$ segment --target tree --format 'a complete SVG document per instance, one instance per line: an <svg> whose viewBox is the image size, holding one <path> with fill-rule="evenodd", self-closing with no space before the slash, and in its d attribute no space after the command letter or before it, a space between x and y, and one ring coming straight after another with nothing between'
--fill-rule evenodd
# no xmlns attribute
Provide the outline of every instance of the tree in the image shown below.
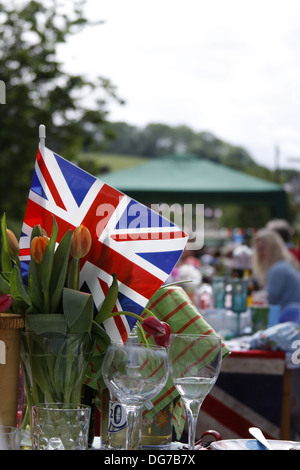
<svg viewBox="0 0 300 470"><path fill-rule="evenodd" d="M132 125L122 122L115 122L110 124L111 133L105 141L104 144L104 150L111 153L115 153L125 155L132 155L139 154L140 140L140 132L138 128Z"/></svg>
<svg viewBox="0 0 300 470"><path fill-rule="evenodd" d="M45 124L47 132L47 143L49 147L55 145L55 150L67 158L73 159L78 152L92 144L95 128L105 134L107 122L107 99L111 98L119 101L115 88L108 79L100 77L92 83L83 76L67 74L56 58L56 48L58 44L65 42L69 36L92 24L84 16L83 11L85 0L68 1L68 11L56 1L46 0L42 3L33 0L24 2L19 7L0 4L0 78L6 84L6 105L1 105L0 124L0 194L1 210L7 212L7 216L13 218L23 218L36 155L39 124ZM83 101L83 92L95 95L93 108L86 107Z"/></svg>

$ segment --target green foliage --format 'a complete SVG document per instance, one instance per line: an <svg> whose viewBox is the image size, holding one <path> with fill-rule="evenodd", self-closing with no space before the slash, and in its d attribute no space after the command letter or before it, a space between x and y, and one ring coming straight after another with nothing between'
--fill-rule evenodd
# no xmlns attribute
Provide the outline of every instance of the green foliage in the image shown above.
<svg viewBox="0 0 300 470"><path fill-rule="evenodd" d="M226 166L269 180L274 181L274 175L272 171L255 163L253 159L246 149L231 144L220 139L210 132L206 131L202 131L198 132L184 125L171 127L165 124L151 123L143 128L139 128L122 122L115 122L110 124L113 138L105 141L105 151L109 154L122 154L125 162L125 156L133 156L146 157L151 158L162 157L169 154L186 154L190 153L195 155L199 158L208 159ZM110 171L117 169L111 163L111 166L108 158L107 165ZM89 158L87 155L80 157L82 163ZM94 156L94 160L95 164L100 157ZM105 167L106 163L102 158L102 167Z"/></svg>
<svg viewBox="0 0 300 470"><path fill-rule="evenodd" d="M88 356L93 362L93 369L85 370L86 378L90 381L92 386L97 388L98 382L102 374L101 366L110 338L103 328L102 323L111 316L118 294L118 282L115 275L106 297L94 320L94 304L92 295L84 292L66 287L72 234L70 230L66 232L56 249L58 229L56 221L53 217L53 228L44 255L40 264L36 262L32 255L28 271L28 287L23 283L20 268L11 258L7 239L6 224L6 217L4 213L1 222L2 248L1 253L2 262L5 267L6 271L0 273L0 294L10 294L13 299L11 310L24 315L26 332L34 333L33 345L40 335L57 334L63 339L66 335L76 335L79 346L87 345L91 349ZM39 386L53 397L48 384L53 384L53 390L58 390L70 396L73 387L66 387L66 381L71 384L74 365L77 359L73 354L68 354L59 350L55 359L51 357L43 359L44 363L42 372L39 363L34 365L35 375L35 380L42 379L47 368L51 377L46 383L38 383ZM62 383L63 387L52 381L56 378L55 367L59 372L63 366L64 373ZM32 232L31 239L42 234L40 226L35 226ZM68 342L67 350L71 349Z"/></svg>
<svg viewBox="0 0 300 470"><path fill-rule="evenodd" d="M226 206L220 206L223 210L223 215L221 221L222 225L229 228L242 227L263 227L267 222L273 218L271 210L269 206L263 204L257 205L250 204L242 206L238 204L229 204Z"/></svg>
<svg viewBox="0 0 300 470"><path fill-rule="evenodd" d="M1 225L2 243L2 254L1 258L2 270L5 272L11 272L12 268L12 264L9 250L7 237L6 232L6 217L5 212L4 214L1 221Z"/></svg>
<svg viewBox="0 0 300 470"><path fill-rule="evenodd" d="M0 77L6 85L6 104L1 106L0 123L0 199L2 210L10 214L11 218L21 219L24 215L25 205L31 181L38 143L38 125L45 124L47 133L47 145L68 158L73 159L81 149L92 144L95 132L101 130L102 134L106 134L107 98L118 100L114 86L106 78L100 77L92 82L81 75L72 75L65 72L61 63L57 60L56 51L58 45L67 41L68 37L91 25L84 16L83 11L85 0L77 0L68 3L67 8L56 1L48 0L43 1L24 1L22 2L0 2ZM83 101L83 97L88 91L95 105L89 108Z"/></svg>
<svg viewBox="0 0 300 470"><path fill-rule="evenodd" d="M113 272L112 277L113 275L113 281L109 289L102 305L95 319L96 322L100 323L106 320L111 314L116 303L118 294L118 283L116 275Z"/></svg>
<svg viewBox="0 0 300 470"><path fill-rule="evenodd" d="M150 160L144 157L120 154L117 154L89 152L84 153L80 153L78 157L78 163L82 169L92 174L97 175L106 173L114 171L118 171L126 168L131 167L145 163Z"/></svg>

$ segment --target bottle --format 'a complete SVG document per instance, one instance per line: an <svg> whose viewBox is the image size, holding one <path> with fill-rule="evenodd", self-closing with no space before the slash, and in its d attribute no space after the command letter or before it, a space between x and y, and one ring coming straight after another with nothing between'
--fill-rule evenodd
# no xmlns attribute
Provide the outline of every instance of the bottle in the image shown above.
<svg viewBox="0 0 300 470"><path fill-rule="evenodd" d="M124 407L110 391L109 394L109 401L104 400L101 415L101 447L110 450L115 449L117 450L124 449L126 444L127 419ZM139 415L140 422L136 427L134 431L134 450L140 450L140 440L141 424L142 410ZM103 409L105 405L106 409Z"/></svg>
<svg viewBox="0 0 300 470"><path fill-rule="evenodd" d="M203 283L200 287L198 292L200 309L204 310L213 308L213 291L212 286L207 283Z"/></svg>

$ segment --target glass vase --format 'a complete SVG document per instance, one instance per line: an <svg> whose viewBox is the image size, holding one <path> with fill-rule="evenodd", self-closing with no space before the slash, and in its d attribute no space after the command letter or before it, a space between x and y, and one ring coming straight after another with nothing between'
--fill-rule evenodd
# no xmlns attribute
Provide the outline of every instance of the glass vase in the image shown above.
<svg viewBox="0 0 300 470"><path fill-rule="evenodd" d="M26 332L22 334L21 349L21 360L24 384L26 404L24 408L26 414L22 418L22 428L31 423L31 406L43 402L48 403L80 403L82 387L85 380L85 373L92 354L94 344L88 334L73 334L63 335L54 333L42 334L38 334Z"/></svg>

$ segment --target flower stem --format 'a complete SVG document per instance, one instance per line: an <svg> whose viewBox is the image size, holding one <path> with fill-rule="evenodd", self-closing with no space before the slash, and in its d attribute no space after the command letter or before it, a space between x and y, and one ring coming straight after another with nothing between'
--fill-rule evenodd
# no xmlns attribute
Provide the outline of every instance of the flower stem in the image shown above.
<svg viewBox="0 0 300 470"><path fill-rule="evenodd" d="M68 287L72 289L77 290L79 289L79 274L80 268L79 270L80 264L80 260L76 258L72 258L70 264L68 278Z"/></svg>
<svg viewBox="0 0 300 470"><path fill-rule="evenodd" d="M120 312L115 312L110 315L110 317L112 317L122 315L130 316L135 318L140 321L139 322L143 322L144 320L144 318L132 312L124 311ZM143 343L147 345L148 345L148 342L145 335L143 328L141 327L140 327L139 331L140 331L142 338ZM144 309L149 311L148 312L152 315L150 311L148 309ZM140 326L140 323L137 324Z"/></svg>

